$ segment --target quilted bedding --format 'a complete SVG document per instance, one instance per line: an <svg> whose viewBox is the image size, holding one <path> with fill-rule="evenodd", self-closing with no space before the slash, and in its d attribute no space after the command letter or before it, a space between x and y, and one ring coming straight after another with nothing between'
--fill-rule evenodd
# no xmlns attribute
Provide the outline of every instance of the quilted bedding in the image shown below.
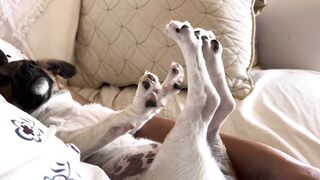
<svg viewBox="0 0 320 180"><path fill-rule="evenodd" d="M243 138L271 145L308 164L320 167L320 93L320 73L311 71L301 70L252 70L251 76L255 82L255 87L252 93L248 97L243 100L236 100L237 107L225 123L223 127L222 132L234 135ZM135 87L130 87L122 89L110 86L106 86L101 89L78 89L81 94L91 100L116 109L121 109L128 105L131 101L134 95ZM173 99L169 106L163 109L159 116L167 119L176 120L183 107L187 92L183 91Z"/></svg>

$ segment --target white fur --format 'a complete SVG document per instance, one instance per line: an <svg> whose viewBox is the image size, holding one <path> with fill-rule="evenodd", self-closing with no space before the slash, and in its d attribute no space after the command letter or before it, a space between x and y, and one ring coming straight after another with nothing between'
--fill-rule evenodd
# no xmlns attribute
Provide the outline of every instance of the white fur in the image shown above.
<svg viewBox="0 0 320 180"><path fill-rule="evenodd" d="M192 179L197 180L226 179L219 168L219 165L212 155L212 149L208 146L207 134L209 125L216 133L223 120L230 111L224 112L216 111L220 104L221 99L219 94L216 89L226 91L225 83L217 83L224 88L213 86L213 73L208 73L206 61L209 49L202 49L203 42L197 39L190 24L186 22L182 23L177 21L172 21L166 28L167 34L180 46L186 62L186 66L188 70L188 95L185 107L178 121L165 140L160 149L153 150L159 151L151 165L145 172L125 179L164 180L181 180ZM69 92L65 91L60 91L54 94L51 99L31 114L47 125L56 125L58 130L57 135L66 142L70 142L74 144L81 150L82 156L82 160L99 165L105 170L110 169L124 157L139 151L144 148L149 148L147 145L154 142L144 139L136 139L127 132L135 132L141 127L165 105L178 91L171 88L175 82L181 83L183 76L183 71L182 67L176 64L171 64L176 68L180 68L179 74L175 75L170 72L163 84L159 83L157 77L155 82L151 82L151 88L147 89L143 88L142 81L148 80L148 71L142 77L132 104L125 109L120 111L115 111L97 104L92 104L83 106L73 101ZM145 101L152 99L157 100L157 106L152 108L145 108ZM212 55L214 60L221 60L221 51ZM218 70L223 72L223 67L219 66ZM182 28L185 24L188 28ZM214 117L219 117L216 121ZM212 123L212 119L217 123ZM210 38L214 38L213 34Z"/></svg>
<svg viewBox="0 0 320 180"><path fill-rule="evenodd" d="M185 106L178 121L166 139L145 177L145 179L160 180L164 179L169 180L202 179L200 180L221 179L225 179L218 167L217 163L211 154L207 141L207 129L216 109L220 103L220 98L212 84L208 73L206 67L201 48L202 46L201 41L197 40L193 32L189 23L181 23L173 20L166 28L168 35L177 42L181 49L186 62L188 73L188 95ZM181 29L183 25L188 25L189 29ZM178 33L176 31L177 28L182 30ZM209 105L210 109L205 110Z"/></svg>

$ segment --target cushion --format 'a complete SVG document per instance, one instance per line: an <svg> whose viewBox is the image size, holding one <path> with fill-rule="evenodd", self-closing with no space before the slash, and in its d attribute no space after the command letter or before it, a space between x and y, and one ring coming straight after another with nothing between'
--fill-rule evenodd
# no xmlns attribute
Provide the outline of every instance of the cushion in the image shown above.
<svg viewBox="0 0 320 180"><path fill-rule="evenodd" d="M47 128L42 124L31 116L12 105L4 101L0 94L0 140L2 143L0 156L1 160L0 165L0 175L1 179L58 179L64 177L63 179L84 179L93 180L98 179L105 180L109 179L101 169L92 165L80 162L80 152L73 144L67 144L67 145L55 136L56 127Z"/></svg>
<svg viewBox="0 0 320 180"><path fill-rule="evenodd" d="M27 57L26 55L21 52L21 51L11 44L1 39L0 40L0 50L5 54L8 61L9 62L17 60L26 59Z"/></svg>
<svg viewBox="0 0 320 180"><path fill-rule="evenodd" d="M258 15L260 14L264 7L265 8L267 4L267 1L265 0L255 0L254 9L255 14Z"/></svg>
<svg viewBox="0 0 320 180"><path fill-rule="evenodd" d="M160 80L164 80L168 68L173 60L178 62L184 64L183 58L179 48L174 42L165 35L163 31L166 24L172 19L183 21L187 20L191 22L193 26L206 28L214 31L224 48L223 57L226 75L228 84L234 96L238 98L243 98L251 91L252 85L250 78L247 73L250 68L254 53L253 43L254 31L254 23L253 0L209 0L205 1L191 0L160 1L156 0L144 1L132 1L128 0L122 1L118 0L112 1L96 0L98 1L83 0L76 44L76 65L80 73L70 81L72 85L83 87L91 87L95 88L100 86L104 83L108 83L116 86L125 86L138 83L139 77L143 74L145 70L150 70L160 76Z"/></svg>
<svg viewBox="0 0 320 180"><path fill-rule="evenodd" d="M256 16L260 15L260 14L262 11L267 5L267 1L265 0L256 0L254 6L254 11ZM259 64L258 60L259 54L258 56L257 43L257 37L255 37L255 54L252 66L255 67L257 67L258 63Z"/></svg>
<svg viewBox="0 0 320 180"><path fill-rule="evenodd" d="M258 42L259 60L261 67L265 69L274 68L294 68L315 70L320 72L320 63L319 59L320 55L320 43L319 45L320 38L319 34L320 26L320 21L317 19L320 15L319 6L320 8L320 1L316 0L303 1L281 0L268 0L268 6L264 9L262 14L257 17L257 30Z"/></svg>
<svg viewBox="0 0 320 180"><path fill-rule="evenodd" d="M20 49L29 57L35 59L53 58L65 60L72 62L74 46L75 36L77 28L80 8L80 0L67 0L69 1L61 0L27 0L23 1L4 1L0 3L0 38L1 38L11 43Z"/></svg>

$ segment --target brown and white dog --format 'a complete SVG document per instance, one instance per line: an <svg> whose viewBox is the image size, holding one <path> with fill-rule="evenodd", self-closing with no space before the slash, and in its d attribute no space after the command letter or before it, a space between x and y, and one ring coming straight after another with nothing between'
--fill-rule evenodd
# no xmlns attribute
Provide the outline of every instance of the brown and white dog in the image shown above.
<svg viewBox="0 0 320 180"><path fill-rule="evenodd" d="M57 135L65 142L74 144L81 150L81 160L100 166L108 175L112 179L177 180L192 179L196 180L223 179L236 179L225 150L218 133L222 122L234 108L235 104L225 80L224 70L221 57L222 48L212 32L201 29L195 29L187 22L171 21L166 28L166 32L180 47L186 62L188 77L188 94L185 106L176 124L162 144L146 139L135 139L131 134L135 132L164 107L170 99L180 91L180 85L184 77L184 71L181 65L173 62L164 83L160 84L158 77L147 71L141 78L133 101L128 107L120 111L116 111L97 104L81 105L73 100L68 90L60 90L56 87L55 76L59 75L65 78L71 78L75 73L75 68L71 65L62 61L55 60L41 61L24 60L7 63L3 59L0 68L0 86L11 85L11 95L9 101L28 112L47 126L57 126Z"/></svg>

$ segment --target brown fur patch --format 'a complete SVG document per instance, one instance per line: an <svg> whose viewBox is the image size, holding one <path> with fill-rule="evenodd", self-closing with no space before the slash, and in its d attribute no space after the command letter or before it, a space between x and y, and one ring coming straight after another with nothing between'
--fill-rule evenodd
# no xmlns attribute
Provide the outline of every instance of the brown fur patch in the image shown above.
<svg viewBox="0 0 320 180"><path fill-rule="evenodd" d="M147 164L148 164L152 163L156 155L153 151L149 151L147 155L145 157L147 160Z"/></svg>
<svg viewBox="0 0 320 180"><path fill-rule="evenodd" d="M150 143L150 146L155 149L156 148L159 146L158 144L154 143Z"/></svg>
<svg viewBox="0 0 320 180"><path fill-rule="evenodd" d="M138 153L140 154L130 155L126 161L128 162L128 166L126 166L124 170L120 173L119 172L120 172L122 168L120 165L121 169L119 170L117 169L116 168L114 177L111 179L123 179L127 177L133 176L139 174L140 174L146 169L144 168L143 167L143 163L142 159L144 155L143 153ZM119 174L117 174L118 171Z"/></svg>

